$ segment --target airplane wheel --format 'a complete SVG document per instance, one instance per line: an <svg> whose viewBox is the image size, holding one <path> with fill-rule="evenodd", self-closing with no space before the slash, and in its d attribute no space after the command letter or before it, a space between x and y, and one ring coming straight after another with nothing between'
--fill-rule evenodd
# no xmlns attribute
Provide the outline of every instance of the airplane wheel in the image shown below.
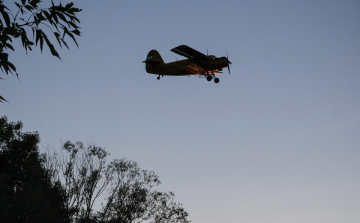
<svg viewBox="0 0 360 223"><path fill-rule="evenodd" d="M160 76L159 77L158 75L157 80L160 80Z"/></svg>
<svg viewBox="0 0 360 223"><path fill-rule="evenodd" d="M206 77L207 81L211 81L212 79L212 77L210 76L208 76Z"/></svg>
<svg viewBox="0 0 360 223"><path fill-rule="evenodd" d="M215 83L219 83L219 78L215 78L214 81Z"/></svg>

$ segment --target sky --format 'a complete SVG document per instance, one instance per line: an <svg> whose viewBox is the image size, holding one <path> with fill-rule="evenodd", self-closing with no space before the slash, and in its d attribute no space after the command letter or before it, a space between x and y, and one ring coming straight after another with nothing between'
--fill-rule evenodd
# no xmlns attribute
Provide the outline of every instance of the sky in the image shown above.
<svg viewBox="0 0 360 223"><path fill-rule="evenodd" d="M41 138L40 149L52 148L58 150L66 140L95 143L110 152L110 159L125 157L138 163L141 168L156 171L162 183L158 190L175 192L175 200L182 203L193 223L241 222L254 223L298 223L302 222L331 223L354 223L360 220L360 0L307 0L195 1L122 1L108 0L100 1L76 1L75 6L83 9L79 16L82 35L77 39L79 48L69 40L70 51L56 46L62 60L52 57L47 47L41 54L39 49L26 53L18 39L14 42L15 52L9 52L9 59L17 68L20 81L14 76L1 74L0 94L10 102L0 104L0 114L8 117L9 121L23 121L25 131L38 131ZM208 52L219 57L227 55L232 63L230 76L225 68L218 85L203 78L165 76L158 80L156 75L146 73L143 62L150 50L156 49L166 63L185 58L170 51L174 47L185 44L203 53ZM50 6L47 1L43 1L42 7Z"/></svg>

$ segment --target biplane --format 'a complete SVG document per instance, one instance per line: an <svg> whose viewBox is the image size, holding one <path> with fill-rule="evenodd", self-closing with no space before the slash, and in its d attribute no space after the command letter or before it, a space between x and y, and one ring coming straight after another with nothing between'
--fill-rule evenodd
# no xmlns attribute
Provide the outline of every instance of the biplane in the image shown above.
<svg viewBox="0 0 360 223"><path fill-rule="evenodd" d="M216 74L222 73L223 68L227 67L230 75L230 64L232 64L228 59L228 57L222 57L218 58L213 55L206 55L188 46L184 45L181 45L170 50L171 51L182 56L186 57L187 59L175 61L169 63L165 63L159 53L155 50L151 50L148 54L145 61L142 62L146 64L146 71L149 73L158 75L157 79L160 80L160 76L182 76L195 75L206 78L208 82L214 79L215 84L219 82L219 78L215 77L215 73Z"/></svg>

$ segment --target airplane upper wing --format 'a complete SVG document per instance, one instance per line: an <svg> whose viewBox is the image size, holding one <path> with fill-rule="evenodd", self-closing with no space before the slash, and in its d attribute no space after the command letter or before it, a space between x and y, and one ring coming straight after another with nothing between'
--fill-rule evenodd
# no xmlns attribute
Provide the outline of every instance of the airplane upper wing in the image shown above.
<svg viewBox="0 0 360 223"><path fill-rule="evenodd" d="M207 56L202 53L199 52L185 45L181 45L172 49L171 50L171 51L187 58L193 60L193 59L198 60L207 60Z"/></svg>

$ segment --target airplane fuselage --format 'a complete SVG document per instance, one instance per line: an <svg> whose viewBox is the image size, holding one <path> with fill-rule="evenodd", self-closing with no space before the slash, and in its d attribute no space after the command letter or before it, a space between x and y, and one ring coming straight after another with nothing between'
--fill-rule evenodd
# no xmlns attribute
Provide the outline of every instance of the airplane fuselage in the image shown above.
<svg viewBox="0 0 360 223"><path fill-rule="evenodd" d="M226 61L222 58L218 58L211 60L207 61L203 61L193 62L189 59L180 60L168 63L149 64L145 67L147 72L152 74L172 76L181 76L201 74L211 73L214 71L220 71L228 65ZM203 68L205 69L200 69L200 67ZM193 66L195 64L198 66Z"/></svg>

